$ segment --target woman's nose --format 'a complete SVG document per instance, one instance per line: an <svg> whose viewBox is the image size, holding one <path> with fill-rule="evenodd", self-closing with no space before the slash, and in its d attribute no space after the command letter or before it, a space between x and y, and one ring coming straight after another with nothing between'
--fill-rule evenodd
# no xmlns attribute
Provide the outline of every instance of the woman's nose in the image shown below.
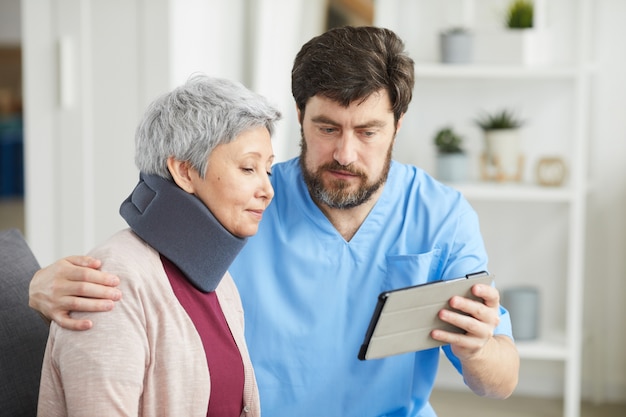
<svg viewBox="0 0 626 417"><path fill-rule="evenodd" d="M265 174L260 189L260 197L263 198L270 200L273 198L274 194L274 190L270 180L269 174Z"/></svg>

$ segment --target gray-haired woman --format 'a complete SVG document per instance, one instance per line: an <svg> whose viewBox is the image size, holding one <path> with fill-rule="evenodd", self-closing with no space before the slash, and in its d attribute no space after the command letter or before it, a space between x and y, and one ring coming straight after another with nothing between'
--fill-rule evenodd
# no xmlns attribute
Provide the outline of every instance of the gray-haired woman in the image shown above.
<svg viewBox="0 0 626 417"><path fill-rule="evenodd" d="M90 416L260 416L258 392L252 367L244 339L243 312L238 292L227 270L248 237L255 234L264 211L274 194L269 178L273 157L270 137L281 114L263 98L235 82L197 75L181 86L155 100L148 108L137 129L135 162L140 172L140 182L121 206L120 213L130 227L117 233L92 251L91 255L102 260L102 269L120 276L124 297L110 313L71 313L93 321L91 332L73 332L52 324L43 366L38 415L53 416L77 415Z"/></svg>

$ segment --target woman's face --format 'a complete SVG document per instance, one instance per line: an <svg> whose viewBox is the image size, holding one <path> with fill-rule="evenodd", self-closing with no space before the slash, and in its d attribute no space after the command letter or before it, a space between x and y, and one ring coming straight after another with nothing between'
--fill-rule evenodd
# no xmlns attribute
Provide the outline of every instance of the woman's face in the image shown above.
<svg viewBox="0 0 626 417"><path fill-rule="evenodd" d="M249 237L256 233L264 211L273 197L274 191L270 182L271 168L274 158L270 135L267 129L263 127L256 127L245 131L230 143L218 145L209 156L206 175L204 179L200 177L198 172L192 169L189 173L193 192L204 203L223 226L234 235L240 237Z"/></svg>

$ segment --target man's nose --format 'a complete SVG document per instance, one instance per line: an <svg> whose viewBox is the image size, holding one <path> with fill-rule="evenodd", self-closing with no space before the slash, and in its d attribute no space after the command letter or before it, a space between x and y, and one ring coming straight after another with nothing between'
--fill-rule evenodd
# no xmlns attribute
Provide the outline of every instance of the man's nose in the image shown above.
<svg viewBox="0 0 626 417"><path fill-rule="evenodd" d="M347 166L356 161L357 156L357 152L358 140L353 134L349 133L344 133L338 140L336 144L335 150L333 156L336 161L343 166Z"/></svg>

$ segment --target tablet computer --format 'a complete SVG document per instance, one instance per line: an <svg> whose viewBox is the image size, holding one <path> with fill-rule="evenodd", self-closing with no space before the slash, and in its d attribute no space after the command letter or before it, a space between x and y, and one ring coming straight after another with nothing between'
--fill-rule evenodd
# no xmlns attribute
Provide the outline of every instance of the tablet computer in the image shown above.
<svg viewBox="0 0 626 417"><path fill-rule="evenodd" d="M368 360L441 346L443 343L433 339L430 334L433 329L439 329L460 333L462 330L438 318L438 312L444 308L451 309L448 302L452 296L458 295L477 300L480 300L471 294L471 287L477 283L492 284L493 276L483 271L454 279L437 281L383 292L378 296L378 300L358 356L359 360Z"/></svg>

